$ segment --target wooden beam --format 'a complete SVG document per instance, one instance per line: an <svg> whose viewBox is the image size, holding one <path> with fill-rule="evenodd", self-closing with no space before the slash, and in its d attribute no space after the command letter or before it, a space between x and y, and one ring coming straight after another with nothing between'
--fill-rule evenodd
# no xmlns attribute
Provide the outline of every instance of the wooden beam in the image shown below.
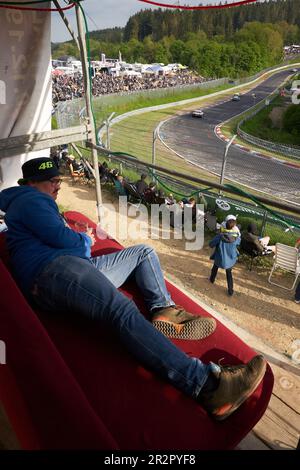
<svg viewBox="0 0 300 470"><path fill-rule="evenodd" d="M32 134L27 134L19 136L16 136L4 139L0 139L0 156L3 158L39 150L47 149L56 146L89 139L91 130L89 126L82 125L80 126L70 127L68 128Z"/></svg>

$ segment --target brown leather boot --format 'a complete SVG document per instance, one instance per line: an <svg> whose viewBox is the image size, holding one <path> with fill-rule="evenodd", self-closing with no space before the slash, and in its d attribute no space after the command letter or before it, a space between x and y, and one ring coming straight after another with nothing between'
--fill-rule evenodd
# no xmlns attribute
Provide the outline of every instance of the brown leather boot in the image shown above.
<svg viewBox="0 0 300 470"><path fill-rule="evenodd" d="M200 393L197 400L216 420L223 420L229 417L256 389L265 375L266 367L266 362L262 355L257 355L245 365L225 366L220 366L221 370L220 374L214 374L219 381L218 387L214 391Z"/></svg>
<svg viewBox="0 0 300 470"><path fill-rule="evenodd" d="M205 338L214 332L216 328L216 321L210 317L196 316L188 312L181 306L176 305L174 306L166 307L154 313L152 320L153 326L166 336L170 338L196 340Z"/></svg>

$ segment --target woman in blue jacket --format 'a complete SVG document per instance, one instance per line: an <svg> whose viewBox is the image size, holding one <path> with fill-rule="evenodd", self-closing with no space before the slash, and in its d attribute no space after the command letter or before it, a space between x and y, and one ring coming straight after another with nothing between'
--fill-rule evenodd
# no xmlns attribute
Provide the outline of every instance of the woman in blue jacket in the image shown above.
<svg viewBox="0 0 300 470"><path fill-rule="evenodd" d="M232 231L234 223L233 219L226 222L226 229L214 237L209 244L210 248L215 248L214 254L209 258L214 260L214 264L211 271L210 280L211 283L214 283L219 268L222 268L226 270L226 274L228 290L228 295L232 296L234 291L233 290L233 284L232 269L236 262L239 254L237 247L240 243L240 238L237 233Z"/></svg>

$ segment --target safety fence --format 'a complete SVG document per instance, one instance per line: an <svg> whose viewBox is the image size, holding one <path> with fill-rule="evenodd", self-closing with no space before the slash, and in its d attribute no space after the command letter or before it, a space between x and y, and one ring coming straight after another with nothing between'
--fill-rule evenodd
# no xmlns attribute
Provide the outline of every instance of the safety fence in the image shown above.
<svg viewBox="0 0 300 470"><path fill-rule="evenodd" d="M110 154L110 156L105 155L104 158L100 158L101 162L106 161L110 168L117 168L119 172L125 176L129 176L131 182L137 181L142 173L148 172L148 182L153 181L157 183L157 188L162 190L166 196L171 193L178 200L184 198L195 197L198 203L203 203L207 211L215 213L218 222L222 222L227 214L233 214L237 216L238 222L242 229L246 229L247 225L251 222L255 222L259 230L262 235L267 234L271 237L272 243L280 242L290 245L294 245L296 240L300 237L300 215L291 215L270 205L266 206L255 201L256 198L250 194L236 188L239 197L226 193L226 190L219 191L210 186L209 180L206 185L201 184L197 185L189 181L189 175L184 174L180 179L169 175L161 171L155 171L146 163L137 160L134 162L115 154ZM234 186L228 185L228 189L234 188Z"/></svg>
<svg viewBox="0 0 300 470"><path fill-rule="evenodd" d="M272 103L272 101L280 95L280 93L278 89L270 95L259 103L252 112L247 114L237 125L237 133L239 137L248 142L259 147L261 147L269 151L273 152L294 158L300 159L300 147L289 145L282 144L265 140L252 135L248 133L241 129L244 123L252 118Z"/></svg>

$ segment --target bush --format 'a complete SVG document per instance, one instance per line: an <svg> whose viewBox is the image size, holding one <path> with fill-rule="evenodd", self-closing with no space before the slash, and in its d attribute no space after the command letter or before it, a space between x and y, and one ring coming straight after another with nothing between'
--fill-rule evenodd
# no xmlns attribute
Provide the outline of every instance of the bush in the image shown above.
<svg viewBox="0 0 300 470"><path fill-rule="evenodd" d="M288 107L284 114L283 119L283 125L284 129L296 136L298 135L299 137L299 143L300 141L300 106L298 105L293 104Z"/></svg>

